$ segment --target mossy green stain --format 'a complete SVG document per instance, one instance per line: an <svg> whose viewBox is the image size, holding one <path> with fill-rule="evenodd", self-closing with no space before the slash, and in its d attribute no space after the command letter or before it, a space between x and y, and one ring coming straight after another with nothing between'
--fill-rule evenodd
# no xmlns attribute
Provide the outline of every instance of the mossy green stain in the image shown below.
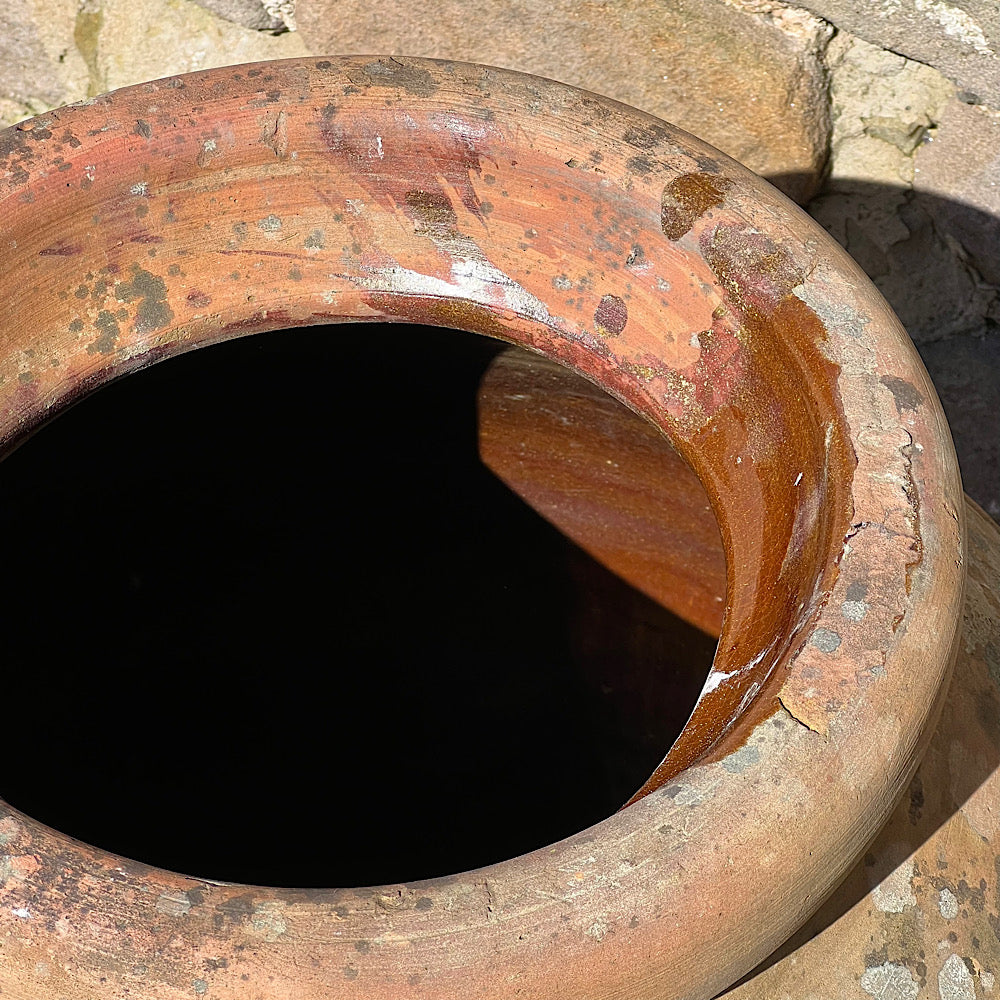
<svg viewBox="0 0 1000 1000"><path fill-rule="evenodd" d="M119 283L115 293L118 301L128 303L138 301L138 306L133 327L134 331L141 335L166 327L174 318L174 313L166 300L167 289L163 278L143 269L137 264L133 264L131 269L132 280Z"/></svg>
<svg viewBox="0 0 1000 1000"><path fill-rule="evenodd" d="M95 353L108 354L113 352L120 336L120 327L114 314L107 310L103 310L98 314L95 325L99 332L98 338L87 347L87 352L91 354Z"/></svg>
<svg viewBox="0 0 1000 1000"><path fill-rule="evenodd" d="M99 5L95 11L88 10L81 4L76 16L74 27L74 43L83 60L88 72L88 79L87 97L94 97L106 90L98 59L99 36L103 23L103 13Z"/></svg>
<svg viewBox="0 0 1000 1000"><path fill-rule="evenodd" d="M321 250L325 248L325 235L322 229L314 229L304 241L304 246L306 249Z"/></svg>

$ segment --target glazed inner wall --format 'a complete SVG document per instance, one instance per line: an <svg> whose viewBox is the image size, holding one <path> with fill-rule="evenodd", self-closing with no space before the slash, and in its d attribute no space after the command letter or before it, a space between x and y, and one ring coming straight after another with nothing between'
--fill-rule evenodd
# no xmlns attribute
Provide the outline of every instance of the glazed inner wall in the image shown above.
<svg viewBox="0 0 1000 1000"><path fill-rule="evenodd" d="M660 606L716 640L721 631L726 604L727 572L724 546L711 501L695 472L656 428L565 367L514 347L500 351L481 377L477 395L479 450L483 463L528 504L605 567Z"/></svg>
<svg viewBox="0 0 1000 1000"><path fill-rule="evenodd" d="M466 329L528 347L602 384L634 410L664 429L706 487L721 528L728 564L728 604L714 671L725 681L705 693L682 735L643 792L739 736L737 722L751 711L769 711L768 680L795 649L798 637L830 586L850 516L847 497L854 464L836 392L836 368L822 356L823 326L794 292L805 276L792 257L726 204L740 182L701 166L694 155L660 135L655 181L634 166L645 139L623 142L613 115L595 115L586 138L600 155L600 171L579 164L580 132L518 135L519 157L511 157L507 121L457 93L413 98L404 111L385 100L384 77L364 67L361 81L317 73L312 86L330 88L330 103L320 116L270 111L239 96L218 101L211 121L199 119L197 94L183 94L186 117L172 115L173 92L134 92L134 121L150 120L148 132L121 126L91 143L125 145L132 163L141 146L143 167L133 175L88 169L94 150L66 144L63 169L33 178L29 191L5 199L4 278L12 285L0 304L5 343L0 400L3 439L9 447L63 405L118 375L197 346L268 329L331 322L394 319ZM375 406L382 391L378 372L330 370L331 392L345 379L368 379ZM30 203L44 197L51 214L39 221ZM364 336L363 328L344 326L342 337ZM47 336L20 339L42 327Z"/></svg>

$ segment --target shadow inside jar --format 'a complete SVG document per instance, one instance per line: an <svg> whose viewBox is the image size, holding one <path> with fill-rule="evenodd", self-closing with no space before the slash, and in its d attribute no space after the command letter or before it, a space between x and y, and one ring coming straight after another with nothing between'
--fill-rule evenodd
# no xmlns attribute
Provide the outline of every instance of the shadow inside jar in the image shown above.
<svg viewBox="0 0 1000 1000"><path fill-rule="evenodd" d="M638 591L563 536L481 464L477 439L476 388L501 344L430 327L318 327L260 335L178 357L99 391L0 464L0 511L7 537L3 600L7 621L5 697L7 746L0 796L25 813L83 841L150 864L213 879L273 885L365 885L443 875L506 859L576 832L614 813L652 772L686 721L710 668L716 640Z"/></svg>

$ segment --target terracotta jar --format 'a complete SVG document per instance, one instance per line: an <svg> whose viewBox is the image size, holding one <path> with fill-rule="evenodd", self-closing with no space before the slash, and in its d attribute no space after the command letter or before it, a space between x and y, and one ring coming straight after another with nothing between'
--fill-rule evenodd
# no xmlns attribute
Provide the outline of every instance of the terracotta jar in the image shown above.
<svg viewBox="0 0 1000 1000"><path fill-rule="evenodd" d="M760 179L692 137L628 108L555 83L477 66L384 58L329 59L233 67L151 83L60 110L0 132L0 437L8 450L54 413L109 380L185 350L258 331L319 323L401 319L463 329L520 344L588 378L666 434L691 471L649 530L655 553L613 551L612 531L590 542L602 559L705 628L722 621L717 656L687 727L627 808L595 827L543 850L488 868L422 883L358 889L292 890L217 884L151 869L84 846L6 807L0 820L0 989L16 998L324 997L710 997L733 984L790 937L849 873L891 813L930 739L962 637L965 503L946 423L931 385L904 331L857 266L808 218ZM703 518L681 516L702 489L721 529L726 581ZM639 508L608 502L612 516L640 516Z"/></svg>

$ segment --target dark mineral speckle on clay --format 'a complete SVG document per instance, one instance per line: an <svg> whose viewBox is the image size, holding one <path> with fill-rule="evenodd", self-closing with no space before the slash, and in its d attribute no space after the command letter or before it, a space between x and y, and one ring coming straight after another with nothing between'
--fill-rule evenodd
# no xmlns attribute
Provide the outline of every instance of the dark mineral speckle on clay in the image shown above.
<svg viewBox="0 0 1000 1000"><path fill-rule="evenodd" d="M350 76L353 83L368 85L397 87L414 96L429 97L438 89L438 84L426 68L412 65L392 58L370 62Z"/></svg>
<svg viewBox="0 0 1000 1000"><path fill-rule="evenodd" d="M898 413L904 409L915 410L924 402L924 396L913 384L896 376L884 376L879 380L893 393Z"/></svg>
<svg viewBox="0 0 1000 1000"><path fill-rule="evenodd" d="M604 294L594 314L594 321L602 333L615 336L621 333L625 328L628 317L628 312L626 304L622 298L612 294Z"/></svg>

